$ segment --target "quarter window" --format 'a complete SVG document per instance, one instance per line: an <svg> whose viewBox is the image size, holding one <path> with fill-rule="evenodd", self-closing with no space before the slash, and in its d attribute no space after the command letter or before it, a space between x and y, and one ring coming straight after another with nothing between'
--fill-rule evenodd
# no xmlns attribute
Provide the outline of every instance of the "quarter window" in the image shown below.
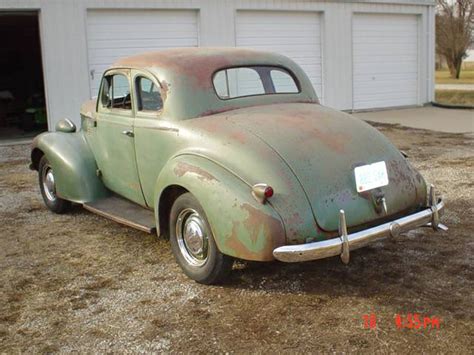
<svg viewBox="0 0 474 355"><path fill-rule="evenodd" d="M297 93L298 89L295 82L288 72L280 69L274 69L270 71L271 77L274 87L276 93Z"/></svg>
<svg viewBox="0 0 474 355"><path fill-rule="evenodd" d="M139 75L136 79L136 91L137 95L138 111L150 112L155 111L161 110L163 106L163 102L161 96L160 88L154 82L147 78Z"/></svg>

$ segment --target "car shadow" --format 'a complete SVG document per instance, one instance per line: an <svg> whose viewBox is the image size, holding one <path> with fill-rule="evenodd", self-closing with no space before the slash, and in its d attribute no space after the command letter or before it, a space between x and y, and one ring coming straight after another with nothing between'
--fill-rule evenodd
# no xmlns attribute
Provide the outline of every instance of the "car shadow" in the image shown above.
<svg viewBox="0 0 474 355"><path fill-rule="evenodd" d="M343 264L339 257L335 257L309 262L289 264L280 262L261 263L257 262L236 262L231 277L222 287L232 289L259 291L277 295L299 294L321 298L371 298L376 303L390 304L398 309L405 309L413 312L422 309L428 312L451 313L460 318L465 318L465 303L457 291L455 283L447 287L445 280L448 276L444 272L441 260L447 252L442 250L434 250L421 242L406 239L395 243L388 240L351 252L351 262L347 265ZM463 268L462 263L456 268ZM423 236L419 239L430 238Z"/></svg>

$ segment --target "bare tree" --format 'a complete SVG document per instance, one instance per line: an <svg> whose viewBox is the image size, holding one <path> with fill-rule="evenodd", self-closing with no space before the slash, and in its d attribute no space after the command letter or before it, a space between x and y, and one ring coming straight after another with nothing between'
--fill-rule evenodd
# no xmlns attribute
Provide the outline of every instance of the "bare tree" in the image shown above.
<svg viewBox="0 0 474 355"><path fill-rule="evenodd" d="M436 33L436 49L437 53L445 58L452 78L459 79L462 61L467 56L467 51L472 43L472 33L474 25L474 7L473 0L437 0Z"/></svg>

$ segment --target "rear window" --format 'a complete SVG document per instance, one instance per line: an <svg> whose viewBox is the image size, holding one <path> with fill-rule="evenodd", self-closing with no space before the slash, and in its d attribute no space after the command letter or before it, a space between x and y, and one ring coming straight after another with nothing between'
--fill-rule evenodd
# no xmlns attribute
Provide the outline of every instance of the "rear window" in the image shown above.
<svg viewBox="0 0 474 355"><path fill-rule="evenodd" d="M299 93L299 88L293 76L285 69L279 67L265 66L248 66L250 67L227 68L216 72L213 78L213 85L218 96L222 99L230 99L248 96L278 94Z"/></svg>

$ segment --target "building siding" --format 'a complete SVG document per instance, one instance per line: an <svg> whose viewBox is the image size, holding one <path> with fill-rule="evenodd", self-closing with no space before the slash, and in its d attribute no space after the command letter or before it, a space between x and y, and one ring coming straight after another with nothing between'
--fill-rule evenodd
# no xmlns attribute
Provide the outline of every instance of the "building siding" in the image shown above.
<svg viewBox="0 0 474 355"><path fill-rule="evenodd" d="M79 124L80 119L78 114L81 103L91 96L89 81L89 61L87 39L87 14L89 10L108 9L192 9L198 11L199 46L236 46L236 12L245 10L306 11L321 13L322 39L322 76L325 105L346 110L352 109L353 99L352 21L355 13L415 14L420 16L419 61L419 105L433 100L434 91L434 0L424 0L332 1L284 0L158 0L152 1L140 0L0 0L0 10L40 10L40 25L49 127L53 129L56 122L62 118L67 117Z"/></svg>

